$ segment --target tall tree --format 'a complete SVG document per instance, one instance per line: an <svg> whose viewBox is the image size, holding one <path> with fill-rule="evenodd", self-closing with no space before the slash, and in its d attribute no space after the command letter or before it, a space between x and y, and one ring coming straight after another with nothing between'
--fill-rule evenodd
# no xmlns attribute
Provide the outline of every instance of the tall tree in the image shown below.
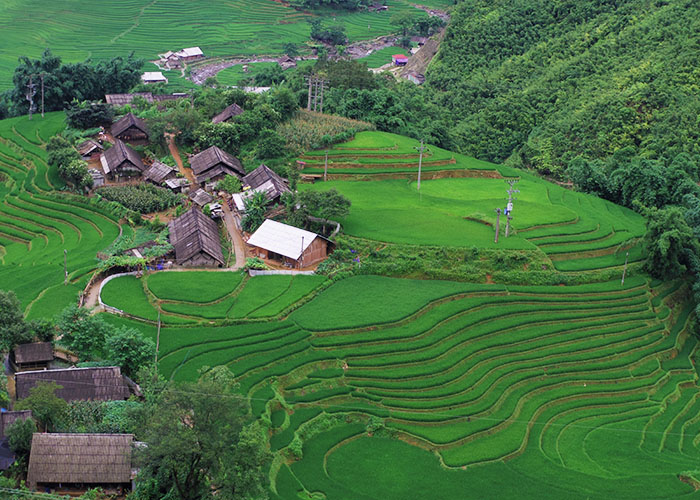
<svg viewBox="0 0 700 500"><path fill-rule="evenodd" d="M700 245L691 228L683 217L683 211L678 207L671 206L663 209L652 209L647 212L647 231L644 241L647 257L645 268L652 276L663 279L670 279L678 277L687 272L693 262L697 262L700 255Z"/></svg>
<svg viewBox="0 0 700 500"><path fill-rule="evenodd" d="M53 382L42 382L37 383L29 392L29 396L17 402L14 409L21 410L31 410L33 416L41 425L45 431L51 431L54 427L55 423L61 420L68 407L67 402L55 395L55 391L63 387Z"/></svg>
<svg viewBox="0 0 700 500"><path fill-rule="evenodd" d="M24 320L23 314L20 307L20 303L13 291L4 291L0 290L0 351L10 352L17 344L27 342L31 340L31 334Z"/></svg>

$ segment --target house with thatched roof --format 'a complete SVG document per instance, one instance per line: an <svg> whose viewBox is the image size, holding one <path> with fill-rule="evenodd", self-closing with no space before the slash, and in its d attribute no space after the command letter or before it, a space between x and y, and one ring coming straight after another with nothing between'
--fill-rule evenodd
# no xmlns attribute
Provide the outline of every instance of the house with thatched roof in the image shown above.
<svg viewBox="0 0 700 500"><path fill-rule="evenodd" d="M88 160L94 155L100 154L105 148L97 141L93 139L89 139L77 145L77 149L79 153L84 160Z"/></svg>
<svg viewBox="0 0 700 500"><path fill-rule="evenodd" d="M290 68L293 68L297 66L296 60L288 55L285 55L279 59L277 61L282 70L286 70Z"/></svg>
<svg viewBox="0 0 700 500"><path fill-rule="evenodd" d="M211 122L214 124L225 122L243 113L244 111L241 107L234 103L226 107L223 111L212 118Z"/></svg>
<svg viewBox="0 0 700 500"><path fill-rule="evenodd" d="M157 160L147 169L143 173L143 179L158 185L162 185L167 180L176 178L177 169Z"/></svg>
<svg viewBox="0 0 700 500"><path fill-rule="evenodd" d="M332 243L325 238L315 233L269 219L266 219L260 227L252 234L247 243L251 248L252 254L264 259L276 260L287 267L296 268L311 266L325 259L332 249Z"/></svg>
<svg viewBox="0 0 700 500"><path fill-rule="evenodd" d="M240 161L235 157L215 146L209 148L190 158L190 165L196 177L196 181L201 184L206 182L219 180L227 175L233 175L240 177L245 176L245 171Z"/></svg>
<svg viewBox="0 0 700 500"><path fill-rule="evenodd" d="M176 261L178 265L194 267L209 267L224 266L225 262L222 251L218 227L216 223L194 206L184 214L168 223L170 242L175 249Z"/></svg>
<svg viewBox="0 0 700 500"><path fill-rule="evenodd" d="M100 160L104 173L111 177L140 175L146 168L138 154L118 138L114 145L105 151L100 158Z"/></svg>
<svg viewBox="0 0 700 500"><path fill-rule="evenodd" d="M132 113L128 113L113 124L111 128L111 133L116 138L125 141L147 141L149 136L148 130L146 126L145 121L137 117Z"/></svg>
<svg viewBox="0 0 700 500"><path fill-rule="evenodd" d="M53 345L49 342L33 342L35 343L20 344L14 348L10 356L10 361L14 370L17 371L44 369L48 368L49 363L54 360L54 354Z"/></svg>
<svg viewBox="0 0 700 500"><path fill-rule="evenodd" d="M91 488L100 487L110 493L122 494L132 486L132 451L134 440L133 434L96 434L34 433L32 440L27 479L30 490L59 488L63 491L81 492Z"/></svg>
<svg viewBox="0 0 700 500"><path fill-rule="evenodd" d="M55 392L55 395L67 401L86 400L107 401L127 399L131 393L129 381L122 375L120 367L115 366L111 367L91 367L19 372L15 375L16 394L18 400L28 397L32 388L40 382L53 382L62 387Z"/></svg>

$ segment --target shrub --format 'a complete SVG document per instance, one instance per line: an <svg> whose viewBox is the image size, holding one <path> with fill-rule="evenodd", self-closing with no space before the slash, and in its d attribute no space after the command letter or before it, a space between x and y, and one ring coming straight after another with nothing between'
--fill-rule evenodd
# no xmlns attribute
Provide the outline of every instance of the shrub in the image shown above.
<svg viewBox="0 0 700 500"><path fill-rule="evenodd" d="M129 209L138 212L142 214L160 211L176 205L181 201L182 195L174 193L167 189L144 183L139 185L119 186L110 186L102 187L97 190L98 194L111 201L117 202Z"/></svg>
<svg viewBox="0 0 700 500"><path fill-rule="evenodd" d="M332 115L317 113L305 110L301 110L293 119L289 120L278 126L276 132L286 141L288 149L298 152L306 151L349 140L358 132L375 129L373 124Z"/></svg>

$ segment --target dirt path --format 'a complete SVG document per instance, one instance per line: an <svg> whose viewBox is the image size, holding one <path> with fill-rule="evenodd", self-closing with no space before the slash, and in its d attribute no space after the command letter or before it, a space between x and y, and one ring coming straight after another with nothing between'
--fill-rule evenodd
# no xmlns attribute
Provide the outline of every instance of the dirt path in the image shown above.
<svg viewBox="0 0 700 500"><path fill-rule="evenodd" d="M222 203L222 207L224 214L224 221L234 246L235 258L236 259L234 265L230 269L240 269L244 267L246 259L245 250L245 242L244 242L241 234L236 225L233 214L227 203Z"/></svg>
<svg viewBox="0 0 700 500"><path fill-rule="evenodd" d="M186 177L192 186L194 186L197 184L191 169L186 169L183 164L179 151L175 143L174 138L172 134L166 134L166 142L168 143L168 147L171 154L178 167L179 171Z"/></svg>

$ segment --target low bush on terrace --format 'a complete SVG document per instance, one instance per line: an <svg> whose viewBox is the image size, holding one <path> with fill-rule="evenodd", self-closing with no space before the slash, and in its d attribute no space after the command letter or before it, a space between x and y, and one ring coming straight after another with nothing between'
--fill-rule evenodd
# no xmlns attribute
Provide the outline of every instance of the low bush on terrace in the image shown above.
<svg viewBox="0 0 700 500"><path fill-rule="evenodd" d="M182 196L166 189L148 184L138 184L140 185L118 186L110 186L102 187L97 190L97 194L108 200L117 202L123 205L127 208L143 214L160 211L174 206L181 201Z"/></svg>

